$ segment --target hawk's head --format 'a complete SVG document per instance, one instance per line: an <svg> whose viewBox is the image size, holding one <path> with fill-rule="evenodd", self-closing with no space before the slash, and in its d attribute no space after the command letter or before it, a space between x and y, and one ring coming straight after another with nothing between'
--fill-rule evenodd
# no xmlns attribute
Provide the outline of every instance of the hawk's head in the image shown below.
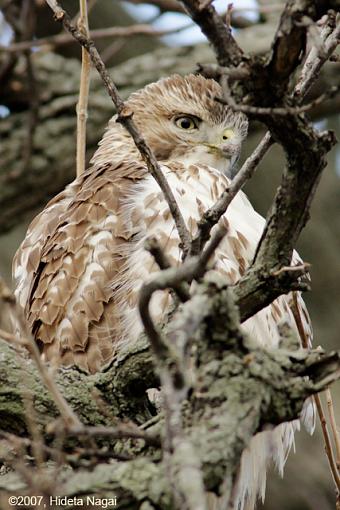
<svg viewBox="0 0 340 510"><path fill-rule="evenodd" d="M242 113L235 113L229 108L215 100L216 97L222 97L222 91L220 85L213 80L191 74L184 77L175 75L151 84L139 91L132 94L127 102L133 111L135 122L155 154L158 160L175 160L190 163L206 164L227 173L239 156L241 144L247 133L248 121Z"/></svg>

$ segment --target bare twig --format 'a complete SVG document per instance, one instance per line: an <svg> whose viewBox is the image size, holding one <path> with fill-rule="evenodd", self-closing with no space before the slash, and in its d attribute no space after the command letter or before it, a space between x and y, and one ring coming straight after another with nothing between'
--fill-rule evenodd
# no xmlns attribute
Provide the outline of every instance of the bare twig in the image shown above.
<svg viewBox="0 0 340 510"><path fill-rule="evenodd" d="M65 424L66 428L73 426L81 427L81 424L78 418L60 392L57 386L48 371L47 367L42 360L39 350L36 343L29 333L24 336L17 337L14 335L1 331L1 335L5 339L13 343L17 343L22 346L27 348L30 354L34 360L39 370L43 382L53 397L55 403ZM22 320L20 324L23 324Z"/></svg>
<svg viewBox="0 0 340 510"><path fill-rule="evenodd" d="M139 311L146 333L147 333L154 351L160 359L163 359L164 355L167 350L163 341L151 318L149 308L151 297L158 290L164 290L170 288L174 289L180 284L184 282L192 283L192 280L200 278L204 275L209 260L225 235L227 230L223 227L219 227L205 249L199 257L191 257L177 268L169 268L164 270L149 282L143 285L140 292L139 301Z"/></svg>
<svg viewBox="0 0 340 510"><path fill-rule="evenodd" d="M33 398L28 388L24 388L22 392L23 401L25 408L25 416L27 428L30 435L32 439L32 453L36 461L38 469L41 469L43 465L44 461L44 456L43 447L44 443L41 432L38 427L36 421L36 415L33 403Z"/></svg>
<svg viewBox="0 0 340 510"><path fill-rule="evenodd" d="M280 115L278 116L296 115L304 113L319 105L325 101L334 97L340 91L340 86L333 86L327 91L308 103L300 106L293 106L287 105L280 107L262 107L239 104L237 104L231 95L227 95L225 98L217 97L215 99L216 101L229 106L232 110L255 115Z"/></svg>
<svg viewBox="0 0 340 510"><path fill-rule="evenodd" d="M90 14L93 8L96 4L98 0L86 0L87 2L87 16ZM74 23L76 24L79 19L80 19L82 10L81 5L80 8L78 12L76 13L72 19L72 23Z"/></svg>
<svg viewBox="0 0 340 510"><path fill-rule="evenodd" d="M326 453L329 463L332 476L338 492L340 492L340 478L338 469L335 461L331 442L327 424L327 420L326 420L321 401L319 394L314 395L314 399L319 417L322 429L324 439L325 443L325 449Z"/></svg>
<svg viewBox="0 0 340 510"><path fill-rule="evenodd" d="M125 104L121 98L115 85L111 79L101 58L92 41L85 37L77 29L70 21L68 14L61 8L57 1L53 0L46 0L55 15L56 20L62 22L64 26L83 47L89 52L92 62L99 73L104 83L109 94L117 109L118 115L118 120L123 125L133 138L134 142L145 162L150 173L154 178L160 187L167 202L178 231L184 253L188 252L190 248L190 236L182 215L172 191L154 155L137 129L132 119L133 113Z"/></svg>
<svg viewBox="0 0 340 510"><path fill-rule="evenodd" d="M233 199L247 181L254 173L259 163L273 142L269 132L267 132L251 155L247 159L240 170L233 179L228 187L224 192L219 199L211 208L206 211L198 223L198 233L192 244L192 255L199 253L207 240L209 239L211 229L226 211Z"/></svg>
<svg viewBox="0 0 340 510"><path fill-rule="evenodd" d="M136 426L122 424L115 427L95 426L92 427L88 426L75 427L69 428L65 433L70 436L90 437L94 438L99 437L108 437L114 439L142 439L149 445L160 447L161 444L160 437L151 434L140 429Z"/></svg>
<svg viewBox="0 0 340 510"><path fill-rule="evenodd" d="M78 444L75 451L67 453L59 448L48 446L45 444L37 445L35 440L19 436L0 430L0 437L7 442L8 448L15 450L16 457L22 457L26 452L30 455L34 452L37 447L42 447L41 448L46 460L51 459L56 463L60 463L64 466L67 461L72 467L81 465L81 457L94 457L93 465L96 465L98 459L110 459L112 458L125 461L131 459L132 457L122 454L117 453L111 450L109 451L98 448L91 449L87 447L82 449ZM4 460L14 467L11 454L1 455L1 460ZM86 468L91 467L90 466L87 461Z"/></svg>
<svg viewBox="0 0 340 510"><path fill-rule="evenodd" d="M79 98L76 109L77 111L77 137L76 160L76 174L78 178L85 170L86 160L86 132L87 114L90 80L91 60L88 53L84 47L82 47L82 60L80 80ZM87 0L80 0L80 17L78 23L79 30L85 37L89 37L89 32L87 8Z"/></svg>
<svg viewBox="0 0 340 510"><path fill-rule="evenodd" d="M339 472L340 469L340 441L338 427L337 427L335 415L334 410L334 406L331 391L328 387L325 392L326 396L328 410L331 428L335 446L336 452L336 465L338 469Z"/></svg>
<svg viewBox="0 0 340 510"><path fill-rule="evenodd" d="M28 349L38 368L45 385L50 392L65 424L66 427L73 426L80 426L80 421L63 396L60 392L55 382L49 373L47 368L42 359L35 340L29 335L21 339Z"/></svg>
<svg viewBox="0 0 340 510"><path fill-rule="evenodd" d="M289 272L293 273L296 272L299 276L304 275L308 272L310 268L310 264L308 263L304 263L293 266L294 265L288 266L283 266L279 269L272 272L272 275L276 277L286 273Z"/></svg>
<svg viewBox="0 0 340 510"><path fill-rule="evenodd" d="M17 455L21 452L23 448L27 449L31 447L33 452L36 447L35 443L35 439L31 439L24 437L19 436L2 430L0 430L0 438L4 440L9 444L10 448L16 450ZM1 461L7 456L1 456ZM46 445L43 445L44 450Z"/></svg>
<svg viewBox="0 0 340 510"><path fill-rule="evenodd" d="M233 8L233 4L231 3L230 2L227 6L227 8L226 12L224 16L225 18L225 23L227 27L231 27L231 20Z"/></svg>
<svg viewBox="0 0 340 510"><path fill-rule="evenodd" d="M90 31L88 37L92 40L96 40L116 38L122 38L126 39L135 36L141 35L153 37L159 37L174 34L182 31L192 26L192 22L180 27L162 30L157 30L148 25L142 24L131 25L128 27L114 27L98 29L94 29ZM13 43L7 46L0 45L0 52L6 53L10 53L10 54L45 46L53 46L51 47L66 45L71 43L74 41L74 37L67 33L64 33L33 40L27 40Z"/></svg>
<svg viewBox="0 0 340 510"><path fill-rule="evenodd" d="M11 333L5 330L1 329L0 330L0 338L1 338L15 345L19 344L18 343L16 337Z"/></svg>
<svg viewBox="0 0 340 510"><path fill-rule="evenodd" d="M151 237L146 240L144 247L154 258L161 270L168 269L172 267L169 261L156 238L155 237ZM190 292L188 286L184 282L180 282L179 284L173 287L173 289L181 302L186 302L190 297Z"/></svg>
<svg viewBox="0 0 340 510"><path fill-rule="evenodd" d="M338 493L340 492L340 481L339 468L335 460L332 446L328 430L327 421L324 413L320 396L317 394L313 396L316 406L321 426L325 445L325 449L333 479ZM293 295L293 304L292 309L301 341L302 345L305 349L310 348L309 343L303 324L297 300L297 296L295 292ZM338 434L334 418L333 424L335 428L335 437L337 442L338 439ZM339 445L336 443L337 453L339 453L338 448ZM325 391L331 392L329 389Z"/></svg>

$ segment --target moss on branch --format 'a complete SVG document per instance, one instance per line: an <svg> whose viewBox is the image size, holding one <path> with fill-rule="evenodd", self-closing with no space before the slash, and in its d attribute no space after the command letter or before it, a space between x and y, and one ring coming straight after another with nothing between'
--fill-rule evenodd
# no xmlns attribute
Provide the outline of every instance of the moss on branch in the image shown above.
<svg viewBox="0 0 340 510"><path fill-rule="evenodd" d="M185 436L176 449L177 453L185 450L187 455L173 455L171 467L180 484L184 473L201 467L206 490L217 492L223 482L232 486L238 467L241 454L253 435L264 426L294 419L299 415L305 399L340 376L340 353L323 354L285 348L270 350L259 348L239 330L238 314L229 290L211 279L200 285L195 296L179 308L167 329L175 350L183 347L183 335L197 346L197 351L192 388L181 408ZM137 343L122 351L117 360L102 373L90 377L74 369L60 370L56 376L56 382L71 406L85 425L112 425L117 423L117 418L133 420L141 425L151 419L150 406L145 393L146 389L157 386L157 378L154 374L152 357L147 342L142 337ZM100 464L90 471L82 466L73 471L70 467L60 475L59 486L68 496L103 494L107 497L117 497L121 508L137 509L145 500L154 508L174 508L167 473L169 461L157 446L146 448L141 440L121 440L114 442L101 437L100 444L114 446L114 452L128 453L130 457L123 461L116 460ZM47 424L56 419L57 411L48 393L41 385L39 375L32 361L20 356L13 347L0 341L0 412L2 429L22 435L27 435L25 409L23 395L29 391L35 410L35 420L45 435ZM25 482L11 473L0 478L0 489L25 493ZM148 431L163 430L163 413L149 422ZM189 453L195 451L195 460Z"/></svg>

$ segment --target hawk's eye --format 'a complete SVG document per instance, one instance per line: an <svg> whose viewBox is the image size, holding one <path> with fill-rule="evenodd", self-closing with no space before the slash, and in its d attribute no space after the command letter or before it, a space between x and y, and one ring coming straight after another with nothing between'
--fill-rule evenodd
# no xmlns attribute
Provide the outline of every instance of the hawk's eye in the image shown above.
<svg viewBox="0 0 340 510"><path fill-rule="evenodd" d="M184 130L193 130L198 129L199 121L199 119L195 117L189 116L181 116L176 118L175 119L175 125L180 128Z"/></svg>

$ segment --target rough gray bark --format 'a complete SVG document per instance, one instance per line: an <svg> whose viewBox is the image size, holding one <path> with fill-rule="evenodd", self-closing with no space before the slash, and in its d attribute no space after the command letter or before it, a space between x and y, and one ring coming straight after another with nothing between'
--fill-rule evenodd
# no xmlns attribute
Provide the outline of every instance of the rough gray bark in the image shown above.
<svg viewBox="0 0 340 510"><path fill-rule="evenodd" d="M97 465L90 473L80 467L75 473L69 468L59 474L59 493L68 496L104 495L118 498L120 508L139 509L143 501L151 504L151 508L172 509L173 504L168 475L169 467L178 485L194 468L191 447L195 453L196 461L202 469L206 489L217 493L222 486L231 488L235 478L241 453L254 434L262 428L296 418L301 410L305 398L320 390L340 376L340 360L338 352L324 355L294 349L294 339L288 336L280 350L263 350L242 335L239 329L238 315L229 290L211 279L202 284L192 300L182 305L167 328L175 349L179 349L185 333L197 347L195 374L196 384L183 402L181 408L185 436L176 449L176 453L170 461L154 446L143 445L143 440L114 441L101 439L101 445L108 443L115 453L133 455L128 461ZM117 418L133 420L138 425L150 419L150 408L146 405L145 390L158 384L148 346L143 338L133 347L121 352L114 364L105 371L90 377L73 369L59 371L56 380L58 386L85 425L114 425ZM52 399L41 385L38 372L31 361L20 357L13 346L0 342L0 412L2 430L26 435L24 395L32 400L35 411L34 421L51 444L51 435L46 433L46 425L55 420L57 414ZM10 473L0 477L0 488L4 494L25 494L28 483L17 474ZM157 435L162 429L163 419L161 414L146 427L147 433ZM92 396L95 389L97 402Z"/></svg>
<svg viewBox="0 0 340 510"><path fill-rule="evenodd" d="M144 393L147 389L158 384L152 368L150 354L144 344L140 361L139 344L127 353L121 353L119 359L103 373L89 378L74 371L61 371L57 378L58 386L86 424L111 424L112 418L129 419L148 428L148 432L164 434L162 451L154 439L151 449L147 440L144 445L123 441L109 442L111 457L125 456L125 460L95 467L90 475L79 462L77 474L68 471L57 490L69 495L101 493L118 496L125 508L177 508L206 509L203 501L197 507L194 502L204 491L223 492L229 496L234 484L241 453L253 435L264 427L274 425L297 417L305 398L323 388L339 376L339 354L322 355L294 350L294 338L286 334L278 350L263 350L242 335L231 291L211 280L199 286L192 299L181 307L168 328L168 341L161 345L166 356L161 357L155 348L157 372L162 382L164 418L161 414L147 425L151 410ZM268 280L273 270L290 261L291 249L305 221L312 195L325 161L325 154L333 142L332 136L315 134L304 118L288 118L288 137L284 132L284 121L269 116L263 118L274 138L285 147L288 163L282 181L259 252L262 262L261 271L250 272L233 290L243 319L255 312L281 293L294 287L291 279L286 286L276 277L277 289ZM295 69L301 52L305 51L306 27L297 23L287 24L285 15L296 16L294 2L288 1L269 59L246 59L252 80L237 83L233 91L237 101L265 107L279 105L290 75ZM48 443L53 432L50 426L46 432L46 415L55 420L55 409L44 392L39 391L36 374L30 365L23 373L13 364L12 351L4 347L3 367L4 389L2 400L5 427L18 427L17 432L26 434L25 421L19 417L26 411L21 394L35 406L32 420L36 420ZM28 479L19 480L12 474L3 478L7 491L33 490ZM70 108L68 90L65 97L52 97L59 119L64 119L63 111ZM228 62L228 47L221 45L216 52L220 63ZM194 15L207 33L214 27L210 20ZM282 45L291 50L289 65L282 65ZM304 176L307 183L301 188L300 203L296 204L297 188ZM195 355L195 364L184 367L189 351ZM304 156L301 147L311 141L311 156ZM53 145L51 161L59 161L60 154ZM216 30L212 39L213 44L218 45L220 34ZM167 400L169 379L174 401ZM212 5L204 4L208 15L214 14ZM311 16L316 17L312 3L305 1L306 7L310 6ZM288 222L283 222L282 237L280 227L283 215L289 215ZM93 399L93 388L102 399ZM16 404L13 410L8 402L9 397ZM287 224L291 230L291 239L287 238ZM97 457L88 451L93 464ZM241 290L247 289L242 304ZM23 181L26 175L19 173L18 179ZM76 439L82 446L82 437L77 435ZM42 108L51 106L47 99ZM26 96L22 88L23 107ZM73 434L65 428L66 437ZM190 384L189 372L195 382ZM267 257L263 245L269 248ZM62 446L68 447L68 438ZM285 268L284 274L293 273ZM58 111L58 101L63 104ZM106 403L107 413L101 401Z"/></svg>
<svg viewBox="0 0 340 510"><path fill-rule="evenodd" d="M152 364L152 357L146 342L141 341L136 348L122 354L112 368L106 372L90 376L76 369L60 369L56 377L56 383L83 423L89 425L113 425L118 417L132 419L138 423L147 421L151 416L149 411L145 404L144 394L147 387L155 386L157 379L154 374ZM27 434L27 424L25 403L23 397L28 390L33 397L36 414L35 418L37 427L43 432L47 424L52 420L57 417L58 413L52 398L42 384L39 373L33 361L15 350L14 346L1 340L0 355L0 404L1 430L22 435ZM94 389L98 390L107 413L103 413L98 403L91 395ZM130 390L137 384L140 392Z"/></svg>

